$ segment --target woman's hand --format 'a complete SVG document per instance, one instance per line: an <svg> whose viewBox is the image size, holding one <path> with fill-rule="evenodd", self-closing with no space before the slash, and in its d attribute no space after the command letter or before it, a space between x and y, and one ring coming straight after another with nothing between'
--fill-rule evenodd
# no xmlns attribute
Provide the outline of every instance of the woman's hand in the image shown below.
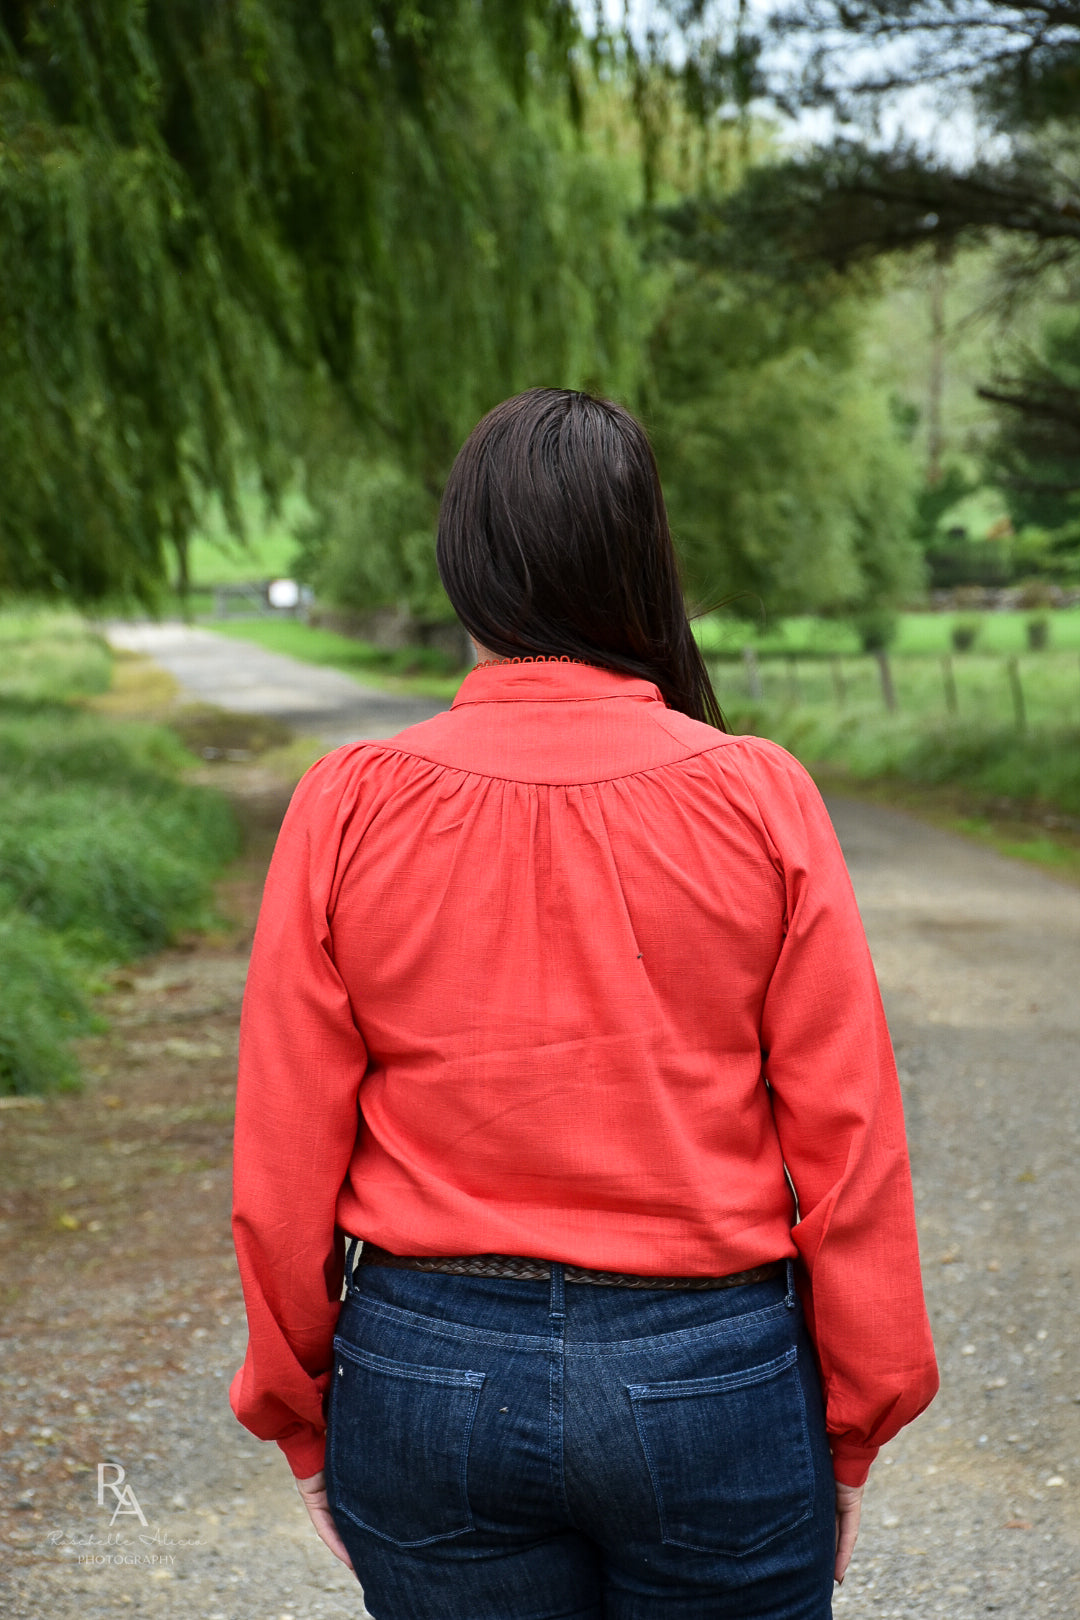
<svg viewBox="0 0 1080 1620"><path fill-rule="evenodd" d="M313 1525L320 1538L336 1556L352 1571L353 1565L329 1510L324 1470L304 1480L297 1479L296 1483Z"/></svg>
<svg viewBox="0 0 1080 1620"><path fill-rule="evenodd" d="M855 1487L836 1482L836 1558L834 1570L835 1582L842 1583L855 1546L860 1523L863 1486Z"/></svg>

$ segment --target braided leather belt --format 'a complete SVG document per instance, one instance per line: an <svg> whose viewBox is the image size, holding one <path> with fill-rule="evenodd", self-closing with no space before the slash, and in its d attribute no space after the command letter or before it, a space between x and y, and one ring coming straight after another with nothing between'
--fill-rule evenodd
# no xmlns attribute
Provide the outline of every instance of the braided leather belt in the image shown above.
<svg viewBox="0 0 1080 1620"><path fill-rule="evenodd" d="M551 1268L549 1261L524 1257L493 1255L450 1257L426 1256L398 1256L365 1241L355 1264L455 1275L542 1280L550 1280ZM644 1289L689 1290L728 1288L763 1282L786 1274L786 1261L775 1261L744 1271L724 1276L659 1277L592 1270L567 1264L563 1268L565 1282Z"/></svg>

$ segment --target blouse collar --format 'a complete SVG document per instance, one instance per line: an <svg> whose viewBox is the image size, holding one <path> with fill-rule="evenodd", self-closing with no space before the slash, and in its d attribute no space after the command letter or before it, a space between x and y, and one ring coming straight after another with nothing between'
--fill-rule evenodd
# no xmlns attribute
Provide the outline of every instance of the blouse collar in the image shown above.
<svg viewBox="0 0 1080 1620"><path fill-rule="evenodd" d="M539 660L477 665L466 675L450 707L489 701L582 701L624 698L664 703L662 695L656 684L645 679L578 662L547 659Z"/></svg>

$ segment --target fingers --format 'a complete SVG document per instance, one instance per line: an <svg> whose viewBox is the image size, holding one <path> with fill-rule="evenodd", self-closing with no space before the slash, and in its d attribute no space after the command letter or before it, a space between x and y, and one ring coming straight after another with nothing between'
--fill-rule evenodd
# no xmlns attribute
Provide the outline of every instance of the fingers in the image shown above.
<svg viewBox="0 0 1080 1620"><path fill-rule="evenodd" d="M860 1524L863 1487L852 1487L836 1483L836 1556L834 1568L834 1578L837 1583L842 1583L850 1562L857 1538Z"/></svg>
<svg viewBox="0 0 1080 1620"><path fill-rule="evenodd" d="M333 1554L351 1570L353 1570L351 1559L332 1518L327 1508L316 1508L308 1503L308 1512L314 1527L320 1538Z"/></svg>
<svg viewBox="0 0 1080 1620"><path fill-rule="evenodd" d="M323 1484L324 1475L317 1475L308 1480L297 1482L298 1488L314 1528L319 1537L337 1558L355 1573L351 1559L338 1531L329 1508L327 1494Z"/></svg>
<svg viewBox="0 0 1080 1620"><path fill-rule="evenodd" d="M352 1571L354 1570L351 1559L328 1510L322 1512L309 1510L310 1517L318 1535L336 1557Z"/></svg>

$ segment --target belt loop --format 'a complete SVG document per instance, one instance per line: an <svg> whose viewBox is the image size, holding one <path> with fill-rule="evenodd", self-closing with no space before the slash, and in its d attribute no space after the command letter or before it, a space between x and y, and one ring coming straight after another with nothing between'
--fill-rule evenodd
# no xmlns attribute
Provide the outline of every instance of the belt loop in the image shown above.
<svg viewBox="0 0 1080 1620"><path fill-rule="evenodd" d="M553 1322L561 1323L565 1318L564 1268L562 1263L551 1261L550 1266L551 1273L550 1302L550 1315Z"/></svg>
<svg viewBox="0 0 1080 1620"><path fill-rule="evenodd" d="M787 1294L785 1300L785 1304L789 1310L795 1309L797 1298L795 1286L795 1270L794 1261L790 1258L786 1261L787 1271Z"/></svg>
<svg viewBox="0 0 1080 1620"><path fill-rule="evenodd" d="M355 1259L360 1240L354 1236L346 1234L344 1280L347 1297L353 1290L353 1275L355 1264Z"/></svg>

